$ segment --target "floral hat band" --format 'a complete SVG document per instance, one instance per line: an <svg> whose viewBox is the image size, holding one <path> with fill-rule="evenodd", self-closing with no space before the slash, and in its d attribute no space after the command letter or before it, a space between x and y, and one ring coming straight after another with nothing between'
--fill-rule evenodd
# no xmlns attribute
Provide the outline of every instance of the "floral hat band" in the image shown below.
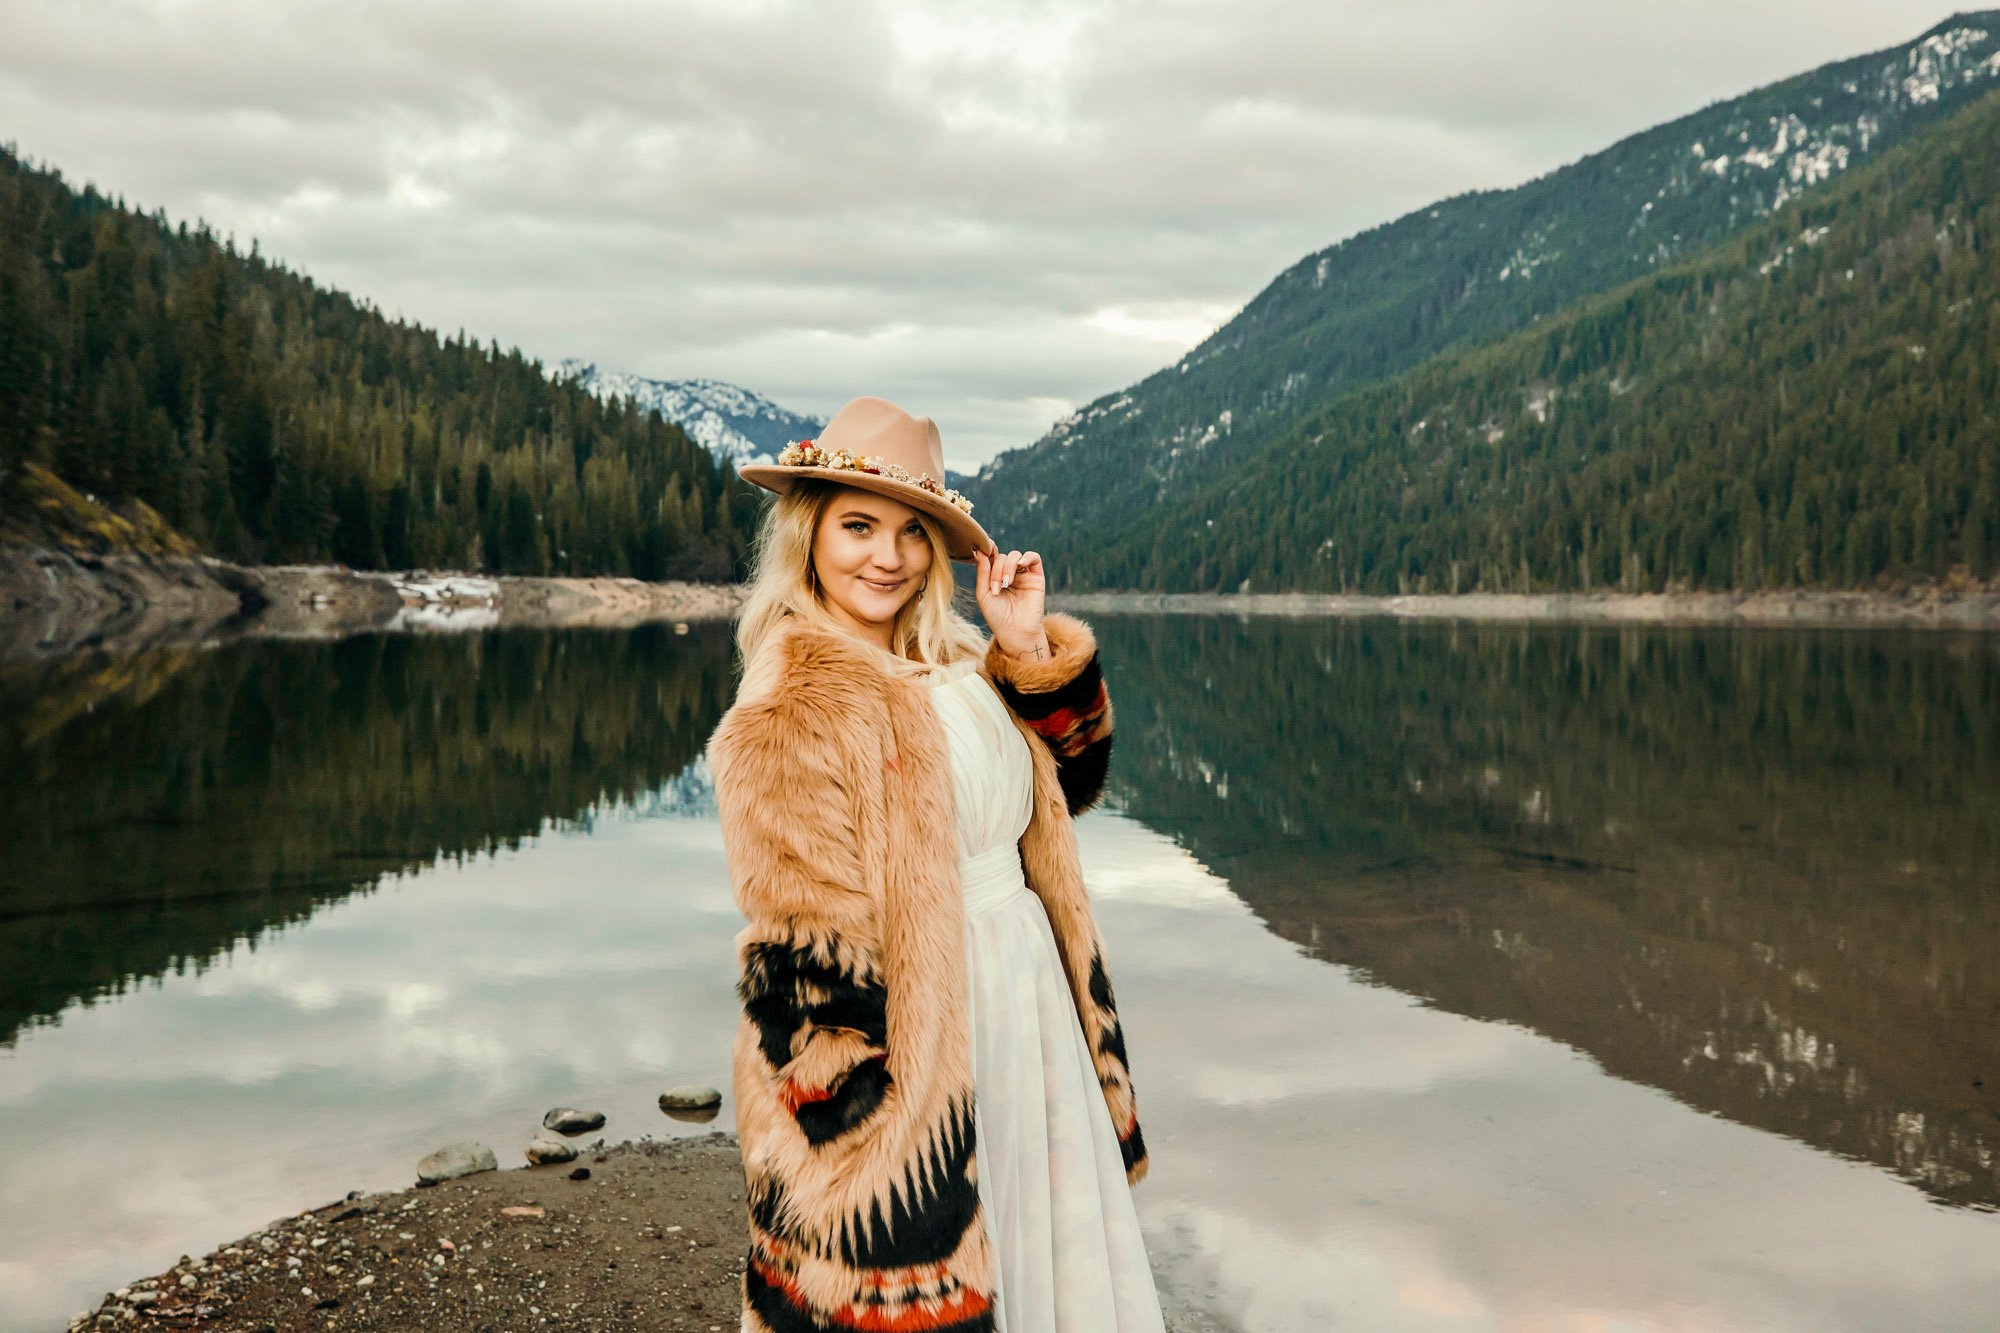
<svg viewBox="0 0 2000 1333"><path fill-rule="evenodd" d="M981 525L971 517L972 501L943 482L946 475L939 431L931 418L914 416L882 398L861 397L847 403L815 438L786 445L775 464L747 465L738 472L743 479L782 495L801 479L820 479L889 496L934 518L945 533L950 558L969 561L976 551L993 551L994 544Z"/></svg>
<svg viewBox="0 0 2000 1333"><path fill-rule="evenodd" d="M855 456L843 448L823 449L814 438L789 444L779 455L778 464L785 466L854 471L881 476L918 487L969 514L974 504L960 492L942 485L928 474L913 475L897 464L875 456Z"/></svg>

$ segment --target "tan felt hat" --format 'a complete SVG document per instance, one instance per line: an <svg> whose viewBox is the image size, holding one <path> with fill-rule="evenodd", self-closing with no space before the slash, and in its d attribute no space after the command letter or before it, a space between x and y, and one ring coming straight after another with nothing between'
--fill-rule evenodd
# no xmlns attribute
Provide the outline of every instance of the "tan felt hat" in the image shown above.
<svg viewBox="0 0 2000 1333"><path fill-rule="evenodd" d="M890 496L936 519L945 533L949 557L969 562L975 551L994 551L994 543L970 513L971 502L944 484L945 471L938 428L929 417L915 417L881 397L858 397L839 410L816 439L787 445L776 464L752 464L739 469L741 478L782 495L800 478L818 478Z"/></svg>

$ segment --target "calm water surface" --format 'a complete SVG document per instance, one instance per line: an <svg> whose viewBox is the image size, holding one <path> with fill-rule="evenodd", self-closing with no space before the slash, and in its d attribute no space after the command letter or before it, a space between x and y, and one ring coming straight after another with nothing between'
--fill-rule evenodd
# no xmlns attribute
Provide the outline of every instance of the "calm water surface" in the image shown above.
<svg viewBox="0 0 2000 1333"><path fill-rule="evenodd" d="M1126 1017L1155 1169L1138 1196L1165 1295L1189 1330L1993 1330L2000 1309L2000 639L1915 635L1421 626L1133 616L1097 620L1121 729L1107 804L1078 830ZM119 1282L351 1189L407 1185L417 1156L448 1139L480 1137L514 1162L548 1105L604 1108L611 1137L690 1132L652 1107L666 1084L727 1081L735 918L700 751L731 691L727 636L699 628L249 644L0 675L0 1331L53 1329Z"/></svg>

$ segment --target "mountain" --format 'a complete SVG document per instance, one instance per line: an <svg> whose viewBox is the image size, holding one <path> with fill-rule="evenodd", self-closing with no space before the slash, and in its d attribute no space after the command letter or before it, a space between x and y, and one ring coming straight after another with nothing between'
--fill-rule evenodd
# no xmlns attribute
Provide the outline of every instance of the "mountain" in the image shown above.
<svg viewBox="0 0 2000 1333"><path fill-rule="evenodd" d="M1454 346L1507 335L1574 302L1683 260L1955 113L2000 80L2000 10L1956 16L1906 45L1826 66L1652 129L1516 189L1460 195L1307 256L1280 275L1228 323L1175 364L1058 422L1040 441L995 459L968 488L982 518L1020 544L1049 552L1065 548L1065 532L1110 536L1232 466L1336 393L1400 373Z"/></svg>
<svg viewBox="0 0 2000 1333"><path fill-rule="evenodd" d="M580 387L555 382L522 354L384 317L380 310L186 224L139 212L22 159L0 148L0 515L15 514L33 501L23 484L34 466L125 513L149 510L212 554L244 562L337 560L355 567L445 566L512 572L727 578L740 569L757 501L682 430L653 416L615 412Z"/></svg>
<svg viewBox="0 0 2000 1333"><path fill-rule="evenodd" d="M2000 90L1688 263L1593 298L1494 344L1447 354L1397 378L1331 399L1222 476L1175 497L1109 540L1071 530L1057 551L1074 585L1152 588L1356 588L1374 591L1750 588L1991 577L2000 570Z"/></svg>
<svg viewBox="0 0 2000 1333"><path fill-rule="evenodd" d="M664 381L604 370L576 357L563 360L552 373L561 378L574 378L586 390L604 399L635 399L642 410L657 411L717 457L738 466L746 462L771 461L786 444L816 436L827 419L793 412L751 391L724 382L702 378Z"/></svg>

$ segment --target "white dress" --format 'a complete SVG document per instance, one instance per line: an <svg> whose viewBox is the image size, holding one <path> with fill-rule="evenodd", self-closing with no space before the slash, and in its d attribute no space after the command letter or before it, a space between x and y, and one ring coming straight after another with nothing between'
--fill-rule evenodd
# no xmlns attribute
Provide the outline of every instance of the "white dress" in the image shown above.
<svg viewBox="0 0 2000 1333"><path fill-rule="evenodd" d="M972 1014L979 1190L999 1276L998 1326L1003 1333L1163 1333L1163 1320L1116 1137L1045 912L1024 881L1017 843L1032 817L1032 758L1004 703L971 661L933 675L930 693L948 741L956 805Z"/></svg>

